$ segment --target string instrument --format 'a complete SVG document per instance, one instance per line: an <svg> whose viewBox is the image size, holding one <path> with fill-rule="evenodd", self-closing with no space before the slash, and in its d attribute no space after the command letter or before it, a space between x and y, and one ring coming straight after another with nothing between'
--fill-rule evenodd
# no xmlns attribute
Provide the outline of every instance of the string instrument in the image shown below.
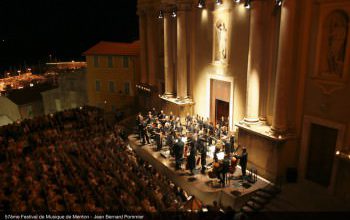
<svg viewBox="0 0 350 220"><path fill-rule="evenodd" d="M219 178L219 174L223 168L223 164L219 162L213 162L212 170L208 172L208 173L209 178Z"/></svg>
<svg viewBox="0 0 350 220"><path fill-rule="evenodd" d="M233 174L235 172L238 161L238 159L237 158L233 156L231 159L231 161L229 169L229 173Z"/></svg>

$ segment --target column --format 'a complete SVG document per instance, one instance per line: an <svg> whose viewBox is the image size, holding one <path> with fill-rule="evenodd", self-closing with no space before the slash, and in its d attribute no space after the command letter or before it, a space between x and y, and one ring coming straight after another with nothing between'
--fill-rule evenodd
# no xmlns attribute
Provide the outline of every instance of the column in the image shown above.
<svg viewBox="0 0 350 220"><path fill-rule="evenodd" d="M279 36L279 40L277 61L276 82L275 90L274 107L274 112L271 129L277 134L286 132L287 128L288 104L290 97L288 96L289 92L290 75L292 74L293 64L293 46L294 20L295 16L296 4L295 0L284 0L281 9L280 27Z"/></svg>
<svg viewBox="0 0 350 220"><path fill-rule="evenodd" d="M155 41L155 37L156 31L155 26L155 22L157 18L156 14L155 14L153 9L149 9L147 15L147 39L148 65L148 83L151 85L156 85L156 69L158 54L156 49L157 45Z"/></svg>
<svg viewBox="0 0 350 220"><path fill-rule="evenodd" d="M139 16L139 24L140 46L140 56L141 72L140 81L143 83L148 84L148 75L147 56L147 35L145 27L146 27L146 17L145 12L141 11L140 10L138 14Z"/></svg>
<svg viewBox="0 0 350 220"><path fill-rule="evenodd" d="M174 95L174 66L173 59L174 61L173 52L173 37L172 33L173 33L172 29L173 23L174 18L171 17L170 13L164 13L164 71L165 77L164 75L165 85L165 93L164 95L168 97L173 97Z"/></svg>
<svg viewBox="0 0 350 220"><path fill-rule="evenodd" d="M260 77L263 73L263 42L264 44L263 35L263 2L260 0L251 2L252 6L250 10L250 23L249 46L248 58L247 79L247 88L246 107L246 111L244 121L248 123L254 123L259 121L259 103L260 81Z"/></svg>
<svg viewBox="0 0 350 220"><path fill-rule="evenodd" d="M182 9L178 6L177 17L177 98L181 100L187 98L187 65L187 30L186 19L188 15L187 16L188 13L186 9Z"/></svg>

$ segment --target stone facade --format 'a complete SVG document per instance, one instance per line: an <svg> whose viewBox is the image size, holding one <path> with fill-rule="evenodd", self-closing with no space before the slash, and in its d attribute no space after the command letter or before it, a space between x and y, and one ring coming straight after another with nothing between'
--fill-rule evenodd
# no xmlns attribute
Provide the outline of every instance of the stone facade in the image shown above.
<svg viewBox="0 0 350 220"><path fill-rule="evenodd" d="M141 69L146 75L140 82L157 85L153 79L164 80L165 90L160 101L165 109L177 109L169 97L175 97L180 104L189 103L193 113L208 117L215 122L217 115L212 99L226 101L229 105L227 112L232 130L236 131L238 142L247 148L249 155L249 166L257 168L259 174L272 181L283 180L289 175L288 170L297 169L299 181L324 182L323 187L333 193L346 199L350 199L350 188L345 186L350 184L349 171L350 160L337 155L350 155L350 84L348 78L350 55L350 36L349 32L350 2L346 0L283 0L281 5L277 5L275 0L260 0L250 1L250 8L245 7L244 1L223 0L221 5L217 5L214 0L207 0L204 8L197 8L198 0L138 0L138 12L140 19L141 61ZM319 148L312 148L312 134L335 134L335 140L326 145L322 142ZM315 179L309 174L316 163L327 164L318 166L320 170L330 170L326 181ZM230 89L220 89L213 91L213 80L223 81L229 84ZM160 9L165 18L157 19ZM311 124L321 125L319 129ZM328 151L326 155L317 154ZM342 172L343 167L349 172ZM160 42L155 46L154 42ZM155 61L149 62L155 57Z"/></svg>

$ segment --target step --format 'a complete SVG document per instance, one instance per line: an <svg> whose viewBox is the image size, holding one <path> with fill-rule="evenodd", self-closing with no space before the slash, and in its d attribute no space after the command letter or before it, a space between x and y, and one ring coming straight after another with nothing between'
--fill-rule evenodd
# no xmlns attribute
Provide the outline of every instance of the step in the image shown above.
<svg viewBox="0 0 350 220"><path fill-rule="evenodd" d="M269 201L259 196L254 195L254 196L251 197L251 200L255 202L260 204L261 205L266 205Z"/></svg>
<svg viewBox="0 0 350 220"><path fill-rule="evenodd" d="M272 199L270 198L274 197L275 194L268 193L260 190L258 190L255 194L260 197L264 198L265 199Z"/></svg>
<svg viewBox="0 0 350 220"><path fill-rule="evenodd" d="M263 207L263 206L253 201L249 201L245 204L250 207L256 211L258 211L262 209Z"/></svg>
<svg viewBox="0 0 350 220"><path fill-rule="evenodd" d="M272 186L270 186L270 185L266 187L259 190L270 194L272 194L274 195L280 193L281 190L276 187Z"/></svg>
<svg viewBox="0 0 350 220"><path fill-rule="evenodd" d="M246 213L255 212L255 210L250 207L246 205L242 207L241 210L242 212Z"/></svg>

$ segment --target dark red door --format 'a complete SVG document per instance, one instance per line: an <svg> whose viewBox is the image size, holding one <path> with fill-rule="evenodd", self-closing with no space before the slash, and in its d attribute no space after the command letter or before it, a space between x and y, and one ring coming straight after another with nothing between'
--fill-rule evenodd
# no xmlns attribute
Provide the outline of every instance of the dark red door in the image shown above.
<svg viewBox="0 0 350 220"><path fill-rule="evenodd" d="M216 99L215 102L215 123L220 120L223 115L225 119L227 119L229 115L229 102L221 101L223 100Z"/></svg>

